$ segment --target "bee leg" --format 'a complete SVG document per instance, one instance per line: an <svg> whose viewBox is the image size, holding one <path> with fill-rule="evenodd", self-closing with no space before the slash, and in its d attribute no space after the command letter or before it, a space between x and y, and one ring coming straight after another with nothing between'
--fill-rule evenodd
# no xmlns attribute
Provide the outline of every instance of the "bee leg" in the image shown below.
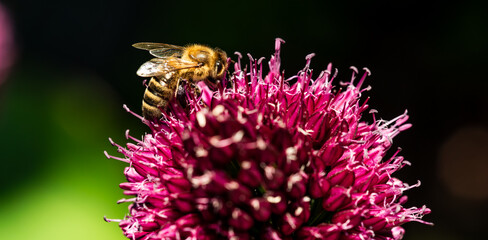
<svg viewBox="0 0 488 240"><path fill-rule="evenodd" d="M187 82L182 81L178 86L176 92L175 90L177 100L184 109L186 109L188 105L187 94L186 90L187 90L186 86Z"/></svg>
<svg viewBox="0 0 488 240"><path fill-rule="evenodd" d="M180 88L180 78L178 78L176 85L176 91L174 93L174 97L177 97L178 93L180 90L179 86Z"/></svg>
<svg viewBox="0 0 488 240"><path fill-rule="evenodd" d="M201 92L200 88L196 85L194 84L191 85L192 89L194 92L196 96L200 96Z"/></svg>

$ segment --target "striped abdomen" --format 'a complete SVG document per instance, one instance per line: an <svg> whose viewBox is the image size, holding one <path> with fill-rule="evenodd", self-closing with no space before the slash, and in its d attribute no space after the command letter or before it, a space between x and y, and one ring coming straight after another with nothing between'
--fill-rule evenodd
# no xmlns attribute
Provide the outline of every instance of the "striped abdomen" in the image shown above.
<svg viewBox="0 0 488 240"><path fill-rule="evenodd" d="M162 114L160 109L165 109L172 98L174 94L175 90L175 83L172 81L160 81L157 77L152 77L149 82L144 94L142 106L142 114L145 119L157 119L161 118Z"/></svg>

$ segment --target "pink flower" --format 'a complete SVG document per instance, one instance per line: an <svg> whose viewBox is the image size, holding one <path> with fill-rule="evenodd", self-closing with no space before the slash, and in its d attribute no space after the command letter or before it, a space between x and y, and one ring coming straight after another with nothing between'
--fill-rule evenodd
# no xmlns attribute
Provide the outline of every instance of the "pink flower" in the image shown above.
<svg viewBox="0 0 488 240"><path fill-rule="evenodd" d="M127 134L127 138L135 141L124 147L114 144L126 158L109 156L131 164L125 171L128 182L120 184L126 195L136 196L121 202L131 202L129 215L119 222L124 234L131 239L401 239L404 233L402 224L413 221L429 224L420 219L431 211L427 207L404 208L407 198L402 192L421 184L409 185L392 176L395 171L410 164L395 152L391 157L385 157L392 144L392 138L409 127L406 113L390 121L376 120L371 124L361 121L361 116L368 107L367 102L360 99L362 93L369 88L360 88L370 71L366 69L356 85L354 82L358 71L354 68L351 80L338 88L332 84L337 72L333 73L331 63L315 80L309 67L312 55L306 56L306 67L292 78L285 79L280 69L280 46L283 41L277 38L275 48L276 52L269 62L269 73L264 73L261 59L255 60L250 56L250 66L242 68L240 53L233 73L229 78L230 84L224 79L223 87L214 91L200 82L201 96L195 96L192 91L187 91L188 110L175 102L167 109L164 119L157 122L144 121L152 130L139 141Z"/></svg>

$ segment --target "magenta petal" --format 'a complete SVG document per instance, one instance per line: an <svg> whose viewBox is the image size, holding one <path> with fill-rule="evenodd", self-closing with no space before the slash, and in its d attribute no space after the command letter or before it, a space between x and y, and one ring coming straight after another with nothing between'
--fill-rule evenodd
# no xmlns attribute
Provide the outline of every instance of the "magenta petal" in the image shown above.
<svg viewBox="0 0 488 240"><path fill-rule="evenodd" d="M350 196L349 195L348 189L345 188L340 186L334 186L336 187L332 187L328 194L324 199L322 203L322 206L325 210L330 211L334 211L338 209L341 206L347 203L347 199L348 200Z"/></svg>
<svg viewBox="0 0 488 240"><path fill-rule="evenodd" d="M159 228L160 227L158 223L154 222L141 222L140 227L141 227L141 231L148 232L153 231Z"/></svg>
<svg viewBox="0 0 488 240"><path fill-rule="evenodd" d="M198 214L188 214L176 220L176 223L179 228L192 227L196 226L197 225L201 222L201 220Z"/></svg>
<svg viewBox="0 0 488 240"><path fill-rule="evenodd" d="M253 217L258 221L267 221L271 215L271 205L269 202L262 198L255 198L250 201L250 205L252 210Z"/></svg>
<svg viewBox="0 0 488 240"><path fill-rule="evenodd" d="M298 239L309 240L311 240L324 239L323 235L322 235L317 227L302 227L299 231L298 229L297 235Z"/></svg>
<svg viewBox="0 0 488 240"><path fill-rule="evenodd" d="M280 227L282 233L286 236L290 235L298 229L303 223L303 222L300 218L296 217L289 213L286 213L281 221L282 221L282 223Z"/></svg>
<svg viewBox="0 0 488 240"><path fill-rule="evenodd" d="M229 236L229 239L247 240L249 240L251 239L251 235L249 233L245 232L238 231L240 232L233 231L229 231L228 238Z"/></svg>
<svg viewBox="0 0 488 240"><path fill-rule="evenodd" d="M258 187L261 183L263 179L261 173L260 174L257 164L254 162L246 161L242 163L241 164L241 170L239 171L238 178L240 181L250 187Z"/></svg>
<svg viewBox="0 0 488 240"><path fill-rule="evenodd" d="M247 230L252 227L254 223L251 216L250 216L245 212L240 209L236 208L232 211L231 217L229 221L229 224L235 228L241 230Z"/></svg>
<svg viewBox="0 0 488 240"><path fill-rule="evenodd" d="M271 209L272 213L279 215L283 214L287 207L287 201L283 193L276 192L272 192L268 191L264 196L264 197L271 205Z"/></svg>
<svg viewBox="0 0 488 240"><path fill-rule="evenodd" d="M337 143L333 143L329 145L324 145L327 146L327 147L319 153L319 159L316 159L316 161L321 161L323 165L327 166L331 166L337 162L342 155L344 151L343 147L339 146Z"/></svg>
<svg viewBox="0 0 488 240"><path fill-rule="evenodd" d="M346 169L342 168L339 168L342 170L336 171L336 172L332 174L332 172L328 175L328 179L329 183L333 186L335 185L339 185L344 187L346 188L352 185L354 182L355 177L354 176L354 172L352 172ZM334 169L338 169L337 167Z"/></svg>
<svg viewBox="0 0 488 240"><path fill-rule="evenodd" d="M156 216L159 220L160 219L165 222L176 219L182 214L180 212L172 208L165 208L158 212ZM165 225L163 224L162 224L160 225Z"/></svg>
<svg viewBox="0 0 488 240"><path fill-rule="evenodd" d="M130 168L126 167L124 171L125 174L128 181L133 182L139 182L144 180L146 178L137 173L137 172L134 168Z"/></svg>
<svg viewBox="0 0 488 240"><path fill-rule="evenodd" d="M297 202L293 204L292 204L291 208L293 215L297 217L304 223L308 221L310 217L311 213L310 207L310 203L311 199L309 197L305 197L301 199Z"/></svg>
<svg viewBox="0 0 488 240"><path fill-rule="evenodd" d="M279 169L275 167L270 166L266 166L264 169L264 184L265 182L267 188L270 189L277 189L281 187L285 181L285 176L283 172Z"/></svg>
<svg viewBox="0 0 488 240"><path fill-rule="evenodd" d="M202 95L201 96L203 102L208 106L212 106L212 101L213 91L210 90L207 85L202 82L200 82L199 81L198 86L201 90Z"/></svg>
<svg viewBox="0 0 488 240"><path fill-rule="evenodd" d="M308 176L304 173L303 172L299 172L290 176L287 180L286 186L286 190L289 196L294 199L303 197L307 189L306 186L308 180Z"/></svg>
<svg viewBox="0 0 488 240"><path fill-rule="evenodd" d="M330 240L328 239L335 240L336 240L340 238L341 234L340 228L339 228L334 225L330 224L327 224L323 223L325 224L320 224L315 228L318 229L318 233L316 234L320 234L321 238L314 238L317 239L325 239ZM315 233L315 231L317 230L313 229Z"/></svg>
<svg viewBox="0 0 488 240"><path fill-rule="evenodd" d="M276 230L269 227L265 229L263 234L261 235L261 239L274 240L282 240L282 238L280 232Z"/></svg>
<svg viewBox="0 0 488 240"><path fill-rule="evenodd" d="M162 208L166 207L168 203L167 203L164 195L152 195L148 197L147 196L146 201L153 206L157 207Z"/></svg>
<svg viewBox="0 0 488 240"><path fill-rule="evenodd" d="M233 148L233 146L225 146L227 147L222 147L220 148L214 147L210 149L209 150L209 158L215 163L213 164L224 165L228 163L230 159L232 159L235 152Z"/></svg>
<svg viewBox="0 0 488 240"><path fill-rule="evenodd" d="M229 199L233 202L237 204L242 203L248 203L252 196L252 194L250 190L246 187L242 185L241 185L237 182L231 182L226 185L228 191Z"/></svg>
<svg viewBox="0 0 488 240"><path fill-rule="evenodd" d="M181 211L184 212L188 212L192 211L195 207L194 203L193 202L193 195L190 193L181 193L174 195L174 201L173 199L176 208Z"/></svg>
<svg viewBox="0 0 488 240"><path fill-rule="evenodd" d="M324 179L326 181L320 181L324 178L321 178L315 175L313 175L310 180L309 183L309 187L308 191L311 197L315 199L316 198L320 198L324 196L328 190L329 186L327 181ZM324 192L324 188L322 187L325 182L327 186L327 187Z"/></svg>
<svg viewBox="0 0 488 240"><path fill-rule="evenodd" d="M405 230L401 227L397 226L397 227L392 228L391 232L393 237L393 239L397 240L402 239L405 232Z"/></svg>
<svg viewBox="0 0 488 240"><path fill-rule="evenodd" d="M338 212L333 215L331 222L334 223L345 223L347 222L349 226L357 226L361 223L362 215L361 217L362 209L358 208L354 208L356 209L351 209Z"/></svg>
<svg viewBox="0 0 488 240"><path fill-rule="evenodd" d="M374 217L367 219L363 220L363 224L368 227L371 227L373 231L378 231L382 229L386 226L386 219L385 219L381 217Z"/></svg>
<svg viewBox="0 0 488 240"><path fill-rule="evenodd" d="M167 180L167 187L168 191L173 193L184 192L188 191L191 189L191 185L189 181L186 179L179 177L175 177Z"/></svg>

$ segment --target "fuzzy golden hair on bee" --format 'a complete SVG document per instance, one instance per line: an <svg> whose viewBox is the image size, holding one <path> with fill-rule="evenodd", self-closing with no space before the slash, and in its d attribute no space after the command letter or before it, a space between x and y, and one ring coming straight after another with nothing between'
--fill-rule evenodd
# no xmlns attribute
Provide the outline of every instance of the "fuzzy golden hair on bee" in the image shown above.
<svg viewBox="0 0 488 240"><path fill-rule="evenodd" d="M150 54L156 57L142 64L136 74L142 77L151 77L150 81L144 95L142 110L143 116L147 119L156 119L162 116L161 110L164 110L177 92L178 87L181 82L186 81L191 86L196 86L197 82L202 81L213 88L224 76L228 66L227 55L223 50L217 48L213 48L200 44L191 44L183 47L175 45L160 43L141 42L133 45L136 48L149 51Z"/></svg>

